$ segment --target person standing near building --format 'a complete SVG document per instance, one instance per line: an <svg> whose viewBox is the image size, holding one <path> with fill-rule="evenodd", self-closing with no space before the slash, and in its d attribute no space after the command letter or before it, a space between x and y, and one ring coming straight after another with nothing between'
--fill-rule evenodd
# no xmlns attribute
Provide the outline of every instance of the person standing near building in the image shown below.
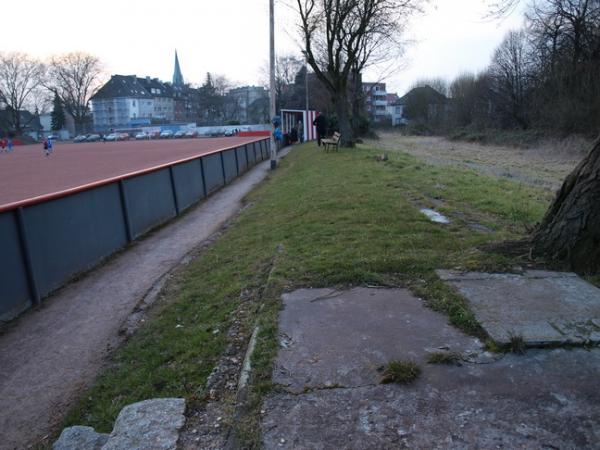
<svg viewBox="0 0 600 450"><path fill-rule="evenodd" d="M304 136L303 123L300 119L297 123L297 131L300 143L303 143L304 141Z"/></svg>
<svg viewBox="0 0 600 450"><path fill-rule="evenodd" d="M317 112L317 116L313 122L313 125L316 127L317 135L318 146L321 146L321 141L322 139L325 135L327 131L327 120L325 116L319 112Z"/></svg>

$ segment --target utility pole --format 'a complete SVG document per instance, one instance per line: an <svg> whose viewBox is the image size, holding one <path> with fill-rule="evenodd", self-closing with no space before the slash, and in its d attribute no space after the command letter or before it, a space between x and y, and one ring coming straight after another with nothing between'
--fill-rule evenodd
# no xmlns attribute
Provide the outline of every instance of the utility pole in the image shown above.
<svg viewBox="0 0 600 450"><path fill-rule="evenodd" d="M269 0L270 20L270 113L271 121L273 121L276 115L275 90L275 52L274 29L274 0ZM275 139L272 132L270 141L271 145L270 154L271 170L275 169L277 165L277 151Z"/></svg>
<svg viewBox="0 0 600 450"><path fill-rule="evenodd" d="M307 56L305 53L305 93L306 111L305 118L306 116L305 122L307 122L303 124L303 133L306 134L306 139L303 140L308 142L309 118L309 92L308 87L309 89L308 76L308 63ZM312 126L312 123L309 125Z"/></svg>

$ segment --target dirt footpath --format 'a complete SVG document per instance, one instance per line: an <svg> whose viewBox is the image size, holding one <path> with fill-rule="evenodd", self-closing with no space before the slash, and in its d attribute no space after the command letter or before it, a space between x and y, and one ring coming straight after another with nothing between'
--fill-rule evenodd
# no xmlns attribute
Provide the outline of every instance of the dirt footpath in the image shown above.
<svg viewBox="0 0 600 450"><path fill-rule="evenodd" d="M0 449L22 448L39 443L60 424L71 405L92 382L102 367L106 356L122 341L118 331L138 303L153 286L191 251L216 231L241 208L243 197L267 175L270 162L266 160L180 218L134 245L103 266L64 288L43 302L42 307L30 311L10 326L0 337Z"/></svg>
<svg viewBox="0 0 600 450"><path fill-rule="evenodd" d="M528 149L452 141L439 137L404 136L393 132L379 132L380 140L365 142L371 146L393 151L403 151L419 158L428 164L439 165L449 165L473 169L483 174L513 179L519 182L552 190L558 189L564 179L581 160L592 146L580 140L550 141Z"/></svg>

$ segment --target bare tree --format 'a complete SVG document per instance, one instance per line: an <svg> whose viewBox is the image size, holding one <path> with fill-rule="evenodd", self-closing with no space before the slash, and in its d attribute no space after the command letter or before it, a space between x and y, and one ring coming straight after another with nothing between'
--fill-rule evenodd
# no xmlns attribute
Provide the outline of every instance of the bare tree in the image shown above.
<svg viewBox="0 0 600 450"><path fill-rule="evenodd" d="M275 67L275 84L277 104L280 110L283 106L288 107L293 96L294 92L293 92L296 76L304 64L303 60L297 56L289 54L277 57Z"/></svg>
<svg viewBox="0 0 600 450"><path fill-rule="evenodd" d="M534 232L532 239L532 254L551 260L564 262L573 269L585 273L600 273L600 138L593 146L590 152L567 177L541 222ZM577 67L582 63L582 56L587 53L590 62L596 67L595 80L598 80L598 62L600 58L600 27L597 18L600 14L600 0L548 0L543 4L552 15L540 15L539 2L537 15L549 19L541 22L542 30L546 29L552 31L549 35L552 50L558 52L563 44L568 50L566 54L572 68ZM570 32L563 33L562 28L566 23ZM504 0L505 6L517 0ZM567 77L572 83L576 78Z"/></svg>
<svg viewBox="0 0 600 450"><path fill-rule="evenodd" d="M489 13L488 17L493 18L502 18L512 13L518 6L521 2L521 0L494 0L488 1L489 9Z"/></svg>
<svg viewBox="0 0 600 450"><path fill-rule="evenodd" d="M89 119L89 106L91 98L101 86L103 71L101 62L96 56L79 52L75 52L51 58L44 84L51 91L59 97L66 112L73 117L77 131L83 130Z"/></svg>
<svg viewBox="0 0 600 450"><path fill-rule="evenodd" d="M335 108L343 145L352 144L353 138L350 116L351 104L348 92L355 88L354 83L366 67L392 59L398 55L402 48L401 35L408 16L417 10L421 0L296 0L300 21L300 30L307 61L318 78L328 90Z"/></svg>
<svg viewBox="0 0 600 450"><path fill-rule="evenodd" d="M275 64L275 89L277 109L297 107L294 103L293 98L295 94L294 89L296 78L304 66L304 60L299 56L292 54L284 54L276 57ZM267 61L261 69L261 84L268 88L269 82L269 75L270 69Z"/></svg>
<svg viewBox="0 0 600 450"><path fill-rule="evenodd" d="M40 85L43 67L40 62L24 53L13 52L9 53L0 52L0 100L5 104L10 117L10 125L17 134L21 134L23 127L28 124L21 123L21 111L26 107Z"/></svg>
<svg viewBox="0 0 600 450"><path fill-rule="evenodd" d="M496 103L502 114L505 123L509 125L516 123L520 127L524 129L528 128L529 124L527 105L528 90L531 77L530 57L527 42L527 37L523 31L510 31L494 53L489 71L493 81L492 89L494 90Z"/></svg>
<svg viewBox="0 0 600 450"><path fill-rule="evenodd" d="M50 92L40 84L37 88L33 90L31 94L26 103L26 108L27 110L41 114L45 114L49 112L52 108L53 104L53 94Z"/></svg>

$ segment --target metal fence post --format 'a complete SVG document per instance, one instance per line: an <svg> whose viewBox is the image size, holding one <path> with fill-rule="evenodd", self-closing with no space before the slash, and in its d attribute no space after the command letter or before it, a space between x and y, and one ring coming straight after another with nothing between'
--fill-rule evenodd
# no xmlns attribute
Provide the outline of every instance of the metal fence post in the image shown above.
<svg viewBox="0 0 600 450"><path fill-rule="evenodd" d="M119 185L119 192L124 221L127 240L129 243L133 241L133 233L128 207L128 205L124 182L122 179L118 181Z"/></svg>
<svg viewBox="0 0 600 450"><path fill-rule="evenodd" d="M203 159L202 157L198 159L200 163L200 165L202 180L204 196L206 198L208 195L206 184L206 179L204 167Z"/></svg>
<svg viewBox="0 0 600 450"><path fill-rule="evenodd" d="M35 275L28 239L25 226L25 222L23 210L23 206L16 209L16 216L21 250L22 250L28 284L33 305L37 305L41 303L41 298Z"/></svg>
<svg viewBox="0 0 600 450"><path fill-rule="evenodd" d="M223 151L219 152L221 164L223 179L224 185L228 184L227 183L225 167L224 160Z"/></svg>
<svg viewBox="0 0 600 450"><path fill-rule="evenodd" d="M238 148L236 147L234 150L236 165L236 177L239 177L240 175L239 163L238 158L238 151L237 153Z"/></svg>
<svg viewBox="0 0 600 450"><path fill-rule="evenodd" d="M175 182L173 166L169 166L170 179L172 192L173 196L176 215L180 215L180 209L178 199L176 186Z"/></svg>

